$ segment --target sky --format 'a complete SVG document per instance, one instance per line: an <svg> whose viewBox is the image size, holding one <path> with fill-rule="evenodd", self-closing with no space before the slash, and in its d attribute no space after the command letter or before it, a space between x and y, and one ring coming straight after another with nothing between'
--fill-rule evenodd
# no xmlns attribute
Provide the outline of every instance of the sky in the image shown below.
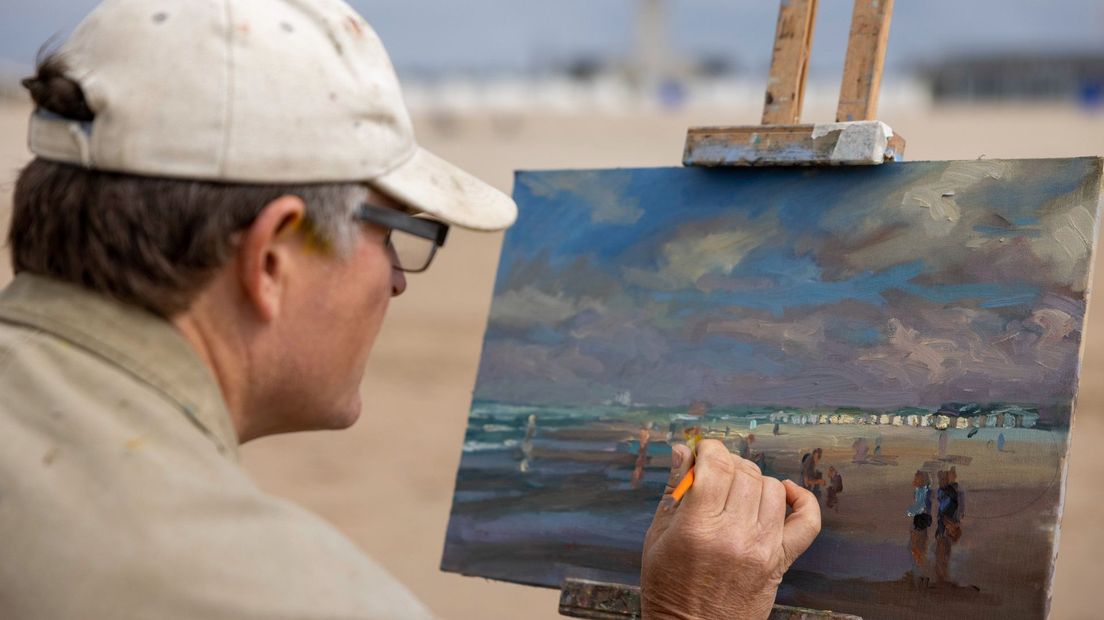
<svg viewBox="0 0 1104 620"><path fill-rule="evenodd" d="M400 75L421 72L536 71L586 56L630 58L634 46L635 0L397 0L354 0L351 4L373 24L390 51ZM887 59L887 74L906 71L918 64L970 52L1104 50L1104 4L1097 0L1014 1L1002 0L901 0L896 3ZM668 0L672 46L678 54L720 56L751 73L764 72L768 65L778 3L764 0ZM30 66L40 45L54 35L66 33L97 3L93 0L0 0L0 63ZM852 4L850 0L822 0L814 41L812 77L841 68Z"/></svg>
<svg viewBox="0 0 1104 620"><path fill-rule="evenodd" d="M701 399L717 405L935 407L948 402L1011 403L1037 406L1052 413L1070 405L1078 365L1090 248L1096 217L1101 164L1088 158L1075 160L915 162L860 169L629 169L519 173L515 184L521 218L506 236L475 395L480 399L529 404L598 404L628 390L634 402L675 407Z"/></svg>

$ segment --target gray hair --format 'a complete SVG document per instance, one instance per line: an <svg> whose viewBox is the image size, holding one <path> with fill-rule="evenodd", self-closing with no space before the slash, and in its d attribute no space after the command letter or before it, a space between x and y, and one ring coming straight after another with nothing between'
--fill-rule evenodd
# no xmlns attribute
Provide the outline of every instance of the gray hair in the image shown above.
<svg viewBox="0 0 1104 620"><path fill-rule="evenodd" d="M367 187L358 183L289 185L271 184L244 184L147 177L87 169L37 158L21 171L15 189L9 241L15 272L29 272L71 282L167 317L184 312L234 252L236 233L250 226L267 204L288 194L300 197L307 206L302 230L311 242L343 257L355 242L356 226L351 213L367 196ZM40 63L36 76L23 81L39 107L74 120L92 120L79 85L64 77L64 65L55 55Z"/></svg>

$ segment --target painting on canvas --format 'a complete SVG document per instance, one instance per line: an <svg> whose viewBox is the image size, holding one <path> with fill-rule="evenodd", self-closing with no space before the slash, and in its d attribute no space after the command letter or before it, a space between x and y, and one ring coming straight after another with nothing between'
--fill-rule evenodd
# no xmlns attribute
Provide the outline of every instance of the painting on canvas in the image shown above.
<svg viewBox="0 0 1104 620"><path fill-rule="evenodd" d="M941 617L956 614L1007 619L1044 616L1053 572L1101 183L1101 159L898 163L865 169L631 169L518 173L515 190L521 217L505 240L456 486L442 566L445 570L555 588L568 576L636 584L643 537L666 480L671 444L695 433L721 440L771 476L789 478L813 490L822 505L824 531L784 578L778 602L882 618Z"/></svg>

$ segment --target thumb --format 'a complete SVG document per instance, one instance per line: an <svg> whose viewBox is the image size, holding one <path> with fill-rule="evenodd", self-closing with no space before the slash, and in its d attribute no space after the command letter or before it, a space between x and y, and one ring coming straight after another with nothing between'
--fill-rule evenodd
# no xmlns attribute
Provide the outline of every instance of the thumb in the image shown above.
<svg viewBox="0 0 1104 620"><path fill-rule="evenodd" d="M786 517L783 527L783 539L782 543L787 569L808 548L819 533L821 528L821 519L820 506L816 497L809 491L800 487L791 480L785 480L786 501L793 511Z"/></svg>
<svg viewBox="0 0 1104 620"><path fill-rule="evenodd" d="M663 496L656 510L649 536L656 536L662 533L669 525L675 514L676 503L671 493L693 465L695 455L686 444L675 444L672 448L672 459L671 468Z"/></svg>

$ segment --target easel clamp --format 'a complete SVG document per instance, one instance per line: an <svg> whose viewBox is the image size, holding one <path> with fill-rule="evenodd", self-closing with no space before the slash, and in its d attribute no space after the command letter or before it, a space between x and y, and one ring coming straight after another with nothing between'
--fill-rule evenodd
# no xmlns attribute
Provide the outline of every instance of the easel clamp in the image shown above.
<svg viewBox="0 0 1104 620"><path fill-rule="evenodd" d="M888 161L900 161L906 142L883 122L874 120L803 125L772 125L729 127L695 127L688 131L683 160L685 166L800 166L875 165Z"/></svg>

